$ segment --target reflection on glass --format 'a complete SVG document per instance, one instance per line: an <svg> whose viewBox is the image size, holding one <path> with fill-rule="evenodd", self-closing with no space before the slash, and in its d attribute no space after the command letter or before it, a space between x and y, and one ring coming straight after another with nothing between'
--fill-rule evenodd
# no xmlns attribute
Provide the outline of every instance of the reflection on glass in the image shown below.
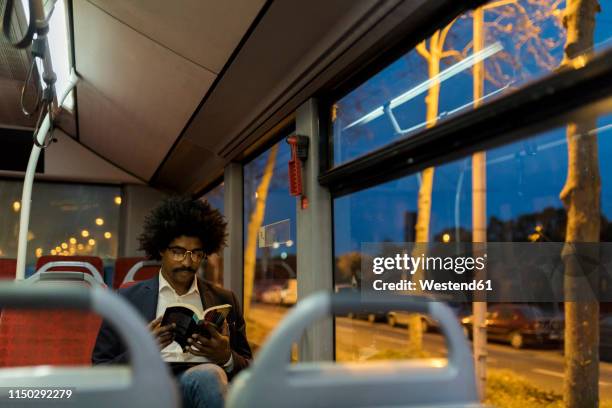
<svg viewBox="0 0 612 408"><path fill-rule="evenodd" d="M591 112L564 126L487 151L485 156L486 191L486 241L519 242L582 240L612 242L612 163L605 159L612 151L612 98L597 104L599 111ZM422 179L416 174L395 180L334 200L335 291L360 291L362 280L360 243L415 241L418 195ZM431 196L431 210L428 220L429 230L427 242L470 242L474 239L473 200L474 163L471 156L436 167ZM405 358L419 355L409 348L408 315L395 311L390 313L359 316L344 316L336 319L336 354L338 359L364 361L381 358ZM496 332L489 336L491 341L502 344L488 348L490 368L504 368L526 376L538 387L562 393L561 381L555 388L538 377L529 374L538 364L534 357L550 360L562 367L564 358L556 351L563 346L562 337L552 341L547 348L528 343L525 337L514 332ZM445 353L441 335L435 331L424 333L422 351L427 355ZM564 325L564 304L525 305L527 309L555 313L555 324ZM452 305L467 333L471 328L471 305ZM600 303L602 331L606 329L612 310L610 304ZM533 347L537 347L532 354L520 352L509 355L505 348ZM586 350L579 348L571 354L577 356ZM432 329L432 324L425 320L424 329ZM609 348L606 344L603 348L606 356ZM603 370L600 378L609 378Z"/></svg>
<svg viewBox="0 0 612 408"><path fill-rule="evenodd" d="M221 253L209 255L206 262L204 264L204 278L218 285L223 285L223 251L219 252ZM203 195L201 199L206 201L214 208L224 214L224 184L222 181L221 183L204 195Z"/></svg>
<svg viewBox="0 0 612 408"><path fill-rule="evenodd" d="M564 48L568 38L561 19L567 13L565 1L539 0L519 0L515 1L492 1L476 12L471 11L460 16L375 76L332 105L334 165L339 165L435 124L448 117L471 109L523 86L527 83L559 68L562 64L577 67L585 64L592 49L596 51L609 47L612 39L612 7L604 7L596 14L592 48L576 50L573 61L564 60ZM476 88L474 79L479 79L481 85Z"/></svg>
<svg viewBox="0 0 612 408"><path fill-rule="evenodd" d="M115 204L116 197L120 197L120 188L115 186L84 185L37 182L33 190L30 226L28 236L27 273L31 274L38 257L44 255L71 255L96 256L101 257L106 264L110 264L117 256L120 207ZM4 258L17 258L17 240L19 225L19 212L15 210L15 203L20 201L22 190L22 181L0 180L0 254Z"/></svg>
<svg viewBox="0 0 612 408"><path fill-rule="evenodd" d="M285 314L288 306L297 303L296 244L296 198L289 195L288 163L291 156L289 145L282 140L267 151L244 166L244 240L244 305L249 339L258 346L262 344L265 338Z"/></svg>

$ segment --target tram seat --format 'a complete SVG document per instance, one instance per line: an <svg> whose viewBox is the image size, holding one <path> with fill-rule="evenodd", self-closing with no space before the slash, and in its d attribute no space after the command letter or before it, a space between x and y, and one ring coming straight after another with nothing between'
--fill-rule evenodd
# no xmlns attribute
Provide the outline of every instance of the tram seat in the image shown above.
<svg viewBox="0 0 612 408"><path fill-rule="evenodd" d="M251 366L238 374L230 388L226 404L226 408L237 408L263 406L270 408L290 406L294 408L319 407L347 408L352 407L372 408L376 407L465 408L481 407L476 387L473 358L462 330L452 310L445 304L411 296L388 296L384 300L363 298L360 293L331 294L322 292L306 297L291 309L268 338ZM351 312L370 313L382 310L402 310L429 315L439 322L448 348L448 357L446 361L439 359L419 359L399 361L348 362L336 363L330 361L290 363L292 343L299 342L305 329L314 323L330 315L345 315Z"/></svg>
<svg viewBox="0 0 612 408"><path fill-rule="evenodd" d="M79 366L58 366L57 363L68 363L68 359L55 353L50 357L40 356L38 360L19 361L19 364L38 364L51 363L57 366L0 367L0 401L9 400L11 389L63 389L70 393L69 398L42 403L40 399L25 398L9 405L22 407L57 406L91 407L128 406L136 408L178 408L180 404L180 395L171 375L162 360L157 346L146 328L146 323L138 313L127 301L109 290L96 285L90 289L71 285L52 286L30 284L27 280L23 282L0 282L0 308L13 310L22 309L41 311L56 310L91 311L108 321L125 341L131 359L129 366L119 365L102 365L93 367ZM72 355L69 363L81 363L81 356ZM24 342L27 354L32 355L33 344ZM83 347L81 354L86 355L89 363L89 351ZM78 272L71 272L88 278L91 276ZM26 332L40 332L30 327ZM32 334L30 339L41 340ZM151 392L151 390L164 390L164 392ZM87 329L93 332L93 326ZM69 350L63 349L64 354Z"/></svg>
<svg viewBox="0 0 612 408"><path fill-rule="evenodd" d="M22 311L4 309L0 317L0 367L11 367L45 365L60 366L91 365L91 355L102 320L95 314L78 311Z"/></svg>
<svg viewBox="0 0 612 408"><path fill-rule="evenodd" d="M119 288L120 289L127 288L132 286L138 283L138 281L128 281L130 282L125 282L120 285Z"/></svg>
<svg viewBox="0 0 612 408"><path fill-rule="evenodd" d="M141 257L128 257L124 258L117 258L115 265L115 271L113 279L113 288L117 289L121 287L127 287L123 285L132 282L146 280L151 278L159 272L160 264L158 261L149 261Z"/></svg>
<svg viewBox="0 0 612 408"><path fill-rule="evenodd" d="M101 323L101 318L95 314L89 312L70 310L41 310L35 311L4 309L0 315L0 367L14 367L43 365L62 366L86 366L91 365L91 355ZM81 272L48 272L37 273L24 282L34 285L41 283L55 283L63 287L71 285L105 287L104 283L92 278L91 275Z"/></svg>
<svg viewBox="0 0 612 408"><path fill-rule="evenodd" d="M53 266L49 267L48 271L70 271L90 273L92 272L85 267L81 266L66 266L64 262L81 262L88 263L94 267L103 277L104 273L104 269L102 259L94 256L57 256L48 255L39 257L36 263L36 271L38 271L46 265L52 262L60 262L64 263L63 265Z"/></svg>
<svg viewBox="0 0 612 408"><path fill-rule="evenodd" d="M15 279L16 273L16 266L17 262L16 259L11 259L5 258L0 260L0 279L8 279L12 280Z"/></svg>

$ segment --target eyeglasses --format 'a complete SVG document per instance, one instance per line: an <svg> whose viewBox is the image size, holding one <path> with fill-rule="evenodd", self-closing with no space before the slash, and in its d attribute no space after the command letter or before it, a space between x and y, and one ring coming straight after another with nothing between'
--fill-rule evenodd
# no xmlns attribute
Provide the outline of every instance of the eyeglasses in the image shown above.
<svg viewBox="0 0 612 408"><path fill-rule="evenodd" d="M186 258L189 253L191 258L194 263L198 263L205 258L205 254L203 250L197 250L191 251L181 247L169 247L168 249L172 260L178 262L183 262Z"/></svg>

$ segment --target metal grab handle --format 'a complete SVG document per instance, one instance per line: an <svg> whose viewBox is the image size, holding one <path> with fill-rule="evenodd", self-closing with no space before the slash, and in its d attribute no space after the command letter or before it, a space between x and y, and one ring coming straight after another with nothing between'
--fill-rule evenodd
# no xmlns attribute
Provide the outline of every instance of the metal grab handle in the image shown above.
<svg viewBox="0 0 612 408"><path fill-rule="evenodd" d="M37 309L64 309L88 311L93 311L107 320L121 337L129 352L133 370L133 386L142 389L163 389L155 387L167 387L172 381L165 365L161 359L158 347L146 328L146 323L137 313L129 303L118 295L104 288L96 287L89 289L85 287L62 287L39 285L31 285L21 282L0 282L0 308Z"/></svg>
<svg viewBox="0 0 612 408"><path fill-rule="evenodd" d="M91 273L98 282L105 284L104 280L100 273L91 263L82 261L54 261L45 264L38 270L34 273L41 273L46 272L50 269L56 267L78 267L86 269Z"/></svg>
<svg viewBox="0 0 612 408"><path fill-rule="evenodd" d="M384 310L401 310L430 315L439 322L443 333L447 339L448 355L448 370L469 370L472 366L472 357L462 330L452 309L444 303L407 296L389 296L382 301L371 299L362 299L361 294L332 294L325 292L319 292L299 301L295 307L287 313L285 317L271 335L255 360L253 366L254 373L279 372L269 370L286 370L288 366L288 358L293 343L298 341L305 329L316 321L328 315L335 314L344 314L351 311L376 312ZM473 375L470 371L464 375Z"/></svg>
<svg viewBox="0 0 612 408"><path fill-rule="evenodd" d="M132 266L124 278L122 282L122 284L123 284L134 281L134 278L137 272L141 269L148 266L161 266L161 263L158 261L148 260L144 260L138 262Z"/></svg>
<svg viewBox="0 0 612 408"><path fill-rule="evenodd" d="M48 272L37 272L24 281L29 283L48 282L63 282L67 281L78 282L83 282L87 283L91 286L100 286L106 288L106 284L96 279L88 273L80 272L46 271Z"/></svg>

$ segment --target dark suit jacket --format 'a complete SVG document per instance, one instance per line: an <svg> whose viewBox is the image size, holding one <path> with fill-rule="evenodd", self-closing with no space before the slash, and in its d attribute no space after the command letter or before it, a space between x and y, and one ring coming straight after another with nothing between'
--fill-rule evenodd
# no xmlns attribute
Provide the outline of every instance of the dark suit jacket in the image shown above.
<svg viewBox="0 0 612 408"><path fill-rule="evenodd" d="M245 328L245 323L240 305L234 293L228 290L215 286L209 282L198 279L198 288L202 298L202 303L205 309L214 305L231 304L232 308L227 318L229 330L230 346L233 357L234 368L228 377L232 377L240 370L248 366L252 357L252 353L246 337ZM140 282L128 288L119 289L118 293L127 299L140 313L147 322L154 320L156 315L159 287L159 280L157 274L154 278ZM92 357L93 364L126 364L130 360L126 348L112 328L104 321L98 334Z"/></svg>

